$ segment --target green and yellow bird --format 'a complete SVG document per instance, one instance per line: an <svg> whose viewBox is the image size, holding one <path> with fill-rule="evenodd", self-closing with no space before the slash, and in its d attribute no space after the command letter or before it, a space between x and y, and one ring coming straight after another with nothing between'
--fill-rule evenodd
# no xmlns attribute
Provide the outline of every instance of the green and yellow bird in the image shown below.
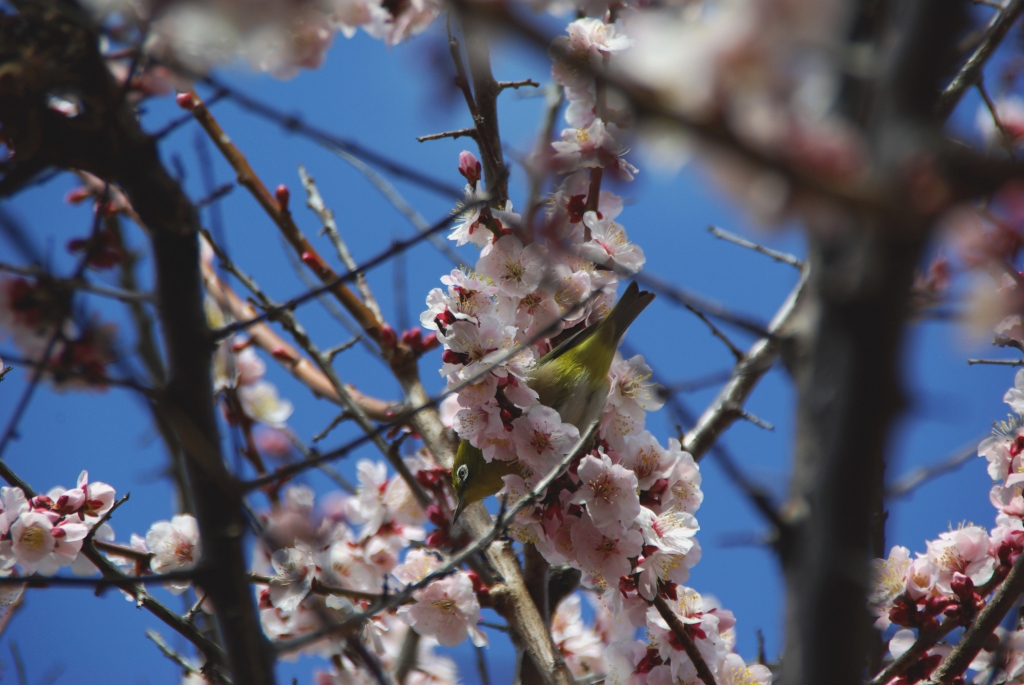
<svg viewBox="0 0 1024 685"><path fill-rule="evenodd" d="M609 389L608 373L620 340L630 325L655 297L653 293L642 291L634 281L629 286L608 316L567 339L538 361L527 385L538 394L541 403L558 411L562 421L575 425L583 435L602 414ZM457 520L466 506L496 493L503 487L502 476L519 473L518 462L495 460L486 463L481 450L462 439L453 465L452 484L458 502L453 521Z"/></svg>

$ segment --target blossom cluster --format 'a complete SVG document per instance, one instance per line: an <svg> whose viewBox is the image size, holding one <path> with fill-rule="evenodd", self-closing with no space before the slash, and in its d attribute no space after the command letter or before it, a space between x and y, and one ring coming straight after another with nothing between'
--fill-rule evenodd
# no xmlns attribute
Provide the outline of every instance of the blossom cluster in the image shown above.
<svg viewBox="0 0 1024 685"><path fill-rule="evenodd" d="M88 471L81 471L75 488L53 487L47 493L29 498L20 487L0 487L0 576L8 577L16 573L20 576L36 574L51 576L68 566L76 576L91 576L99 570L81 551L87 538L109 542L114 540L114 531L104 519L114 506L116 493L113 487L103 482L90 482ZM186 571L194 567L201 554L197 524L191 515L179 515L168 521L158 521L151 526L145 537L133 534L130 545L120 554L117 545L108 545L106 550L129 575ZM177 595L192 584L187 579L169 580L165 586ZM0 596L0 604L12 602L12 596Z"/></svg>
<svg viewBox="0 0 1024 685"><path fill-rule="evenodd" d="M912 556L906 547L894 546L887 559L874 561L874 583L870 604L877 617L876 626L883 630L893 626L898 628L889 643L890 652L897 658L908 650L922 632L934 631L946 620L965 627L972 624L992 593L1004 580L1024 549L1024 500L1020 483L1024 481L1022 455L1024 447L1024 370L1003 399L1015 412L1008 421L995 426L993 436L980 443L977 454L988 461L988 473L994 482L989 498L996 511L995 526L987 531L981 526L964 524L926 543L926 551ZM989 643L970 666L976 673L974 683L1002 682L1024 683L1024 653L1020 652L1024 631L1007 635L1000 629L999 640ZM912 664L907 671L892 681L901 685L925 680L954 648L948 643L940 642Z"/></svg>
<svg viewBox="0 0 1024 685"><path fill-rule="evenodd" d="M240 58L248 61L252 68L282 78L291 78L302 68L312 69L320 66L337 33L350 38L360 29L392 46L425 29L440 13L442 6L438 0L406 0L402 2L371 0L220 0L205 2L179 0L170 2L150 0L86 0L86 4L101 21L115 23L121 35L130 27L137 27L146 37L144 49L161 63L183 67L185 72L204 72L210 68ZM165 67L156 67L134 77L133 84L150 94L167 92L177 77ZM127 66L116 60L111 64L115 75L127 76Z"/></svg>
<svg viewBox="0 0 1024 685"><path fill-rule="evenodd" d="M568 98L567 124L549 159L549 168L561 177L541 224L528 236L510 203L491 207L480 176L481 165L470 152L461 154L458 168L467 181L465 206L450 239L481 248L475 269L456 269L441 280L448 288L432 290L420 323L435 332L444 349L441 373L456 394L449 408L457 434L481 450L487 462L517 460L522 474L505 476L506 498L513 503L562 462L579 440L581 427L563 421L556 409L542 405L530 385L532 368L555 343L608 315L620 277L636 273L645 262L642 250L628 240L624 227L616 221L624 206L620 197L599 187L604 176L630 181L638 170L623 158L621 113L613 111L590 66L606 67L632 43L619 24L584 17L570 23L567 37L555 41L553 75ZM639 355L625 361L616 355L609 374L609 389L593 450L577 458L549 488L540 503L523 512L509 527L514 540L534 545L551 565L573 565L617 629L608 631L605 667L611 682L686 683L697 677L694 663L651 602L658 596L666 600L720 682L770 682L771 675L763 665L746 666L734 652L733 615L684 585L700 556L695 513L703 498L699 467L675 439L665 449L645 427L646 413L661 408L650 379L651 371ZM578 676L586 673L592 636L574 630L582 646L571 663ZM640 629L646 629L648 643L630 639Z"/></svg>
<svg viewBox="0 0 1024 685"><path fill-rule="evenodd" d="M0 277L0 339L9 338L29 363L46 363L46 376L59 388L102 388L107 377L107 366L116 360L114 345L116 325L110 322L102 323L94 319L82 325L78 325L67 317L67 293L50 280L15 277Z"/></svg>
<svg viewBox="0 0 1024 685"><path fill-rule="evenodd" d="M214 392L226 396L225 410L228 420L235 424L257 422L270 428L283 429L287 420L293 412L293 406L290 401L280 398L276 386L265 379L266 365L254 349L251 340L242 334L220 342L215 352L213 362ZM232 314L222 309L211 296L206 296L205 305L208 324L214 331L234 322Z"/></svg>

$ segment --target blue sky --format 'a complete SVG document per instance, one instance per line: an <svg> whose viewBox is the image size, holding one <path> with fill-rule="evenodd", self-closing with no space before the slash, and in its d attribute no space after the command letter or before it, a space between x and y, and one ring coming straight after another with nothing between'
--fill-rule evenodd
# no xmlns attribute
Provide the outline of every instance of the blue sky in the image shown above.
<svg viewBox="0 0 1024 685"><path fill-rule="evenodd" d="M436 26L426 34L390 50L362 34L334 44L324 67L283 83L236 68L221 73L233 86L340 136L355 140L451 184L462 185L455 166L465 140L416 143L416 136L469 125L464 106L441 81L446 47ZM629 203L619 220L647 254L649 271L767 322L797 280L794 269L709 236L710 223L800 255L803 237L796 228L759 228L693 164L676 174L660 175L637 151L630 159L642 170L635 183L618 189ZM165 454L142 403L125 392L57 393L47 387L37 393L4 460L38 490L73 484L81 468L132 497L112 521L120 542L175 513L172 492L164 476ZM57 664L65 667L58 683L85 676L120 683L175 683L178 672L142 634L153 627L183 650L180 639L113 591L98 599L85 589L34 590L0 643L0 658L7 672L13 665L10 648L16 642L33 684ZM992 421L1006 417L1001 395L1013 384L1013 371L1005 367L967 367L967 357L1000 355L947 321L912 324L905 349L904 378L911 402L893 440L890 478L935 462L986 435ZM267 185L288 184L296 220L312 240L320 225L305 208L295 165L302 163L316 179L357 262L366 260L414 231L362 176L333 154L225 101L214 106L215 114ZM769 656L781 650L782 598L779 570L771 552L756 542L766 527L711 459L703 461L705 501L698 513L704 558L693 571L690 586L715 596L738 616L738 651L750 659L756 652L755 629L763 630ZM891 504L888 541L923 552L925 540L964 520L990 527L994 518L983 460L979 459ZM732 356L695 317L660 298L636 321L627 338L665 380L682 381L731 367ZM785 371L773 369L755 390L747 409L775 426L770 433L745 422L732 427L723 441L748 475L784 496L793 435L794 392ZM284 300L305 290L286 256L276 228L245 191L237 188L220 203L228 250L274 299ZM61 201L74 180L65 174L4 204L22 221L55 271L67 273L72 265L63 245L89 230L90 209ZM417 322L426 294L452 266L433 247L421 243L404 257L405 297L395 296L393 266L378 267L367 276L388 320ZM523 177L515 160L531 148L543 101L517 92L503 95L499 118L507 158L512 160L512 198L520 205L524 198ZM337 412L269 362L269 377L298 408L289 424L305 441L322 430ZM342 379L378 397L398 398L398 387L382 364L358 347L340 356L335 364ZM194 199L204 195L196 149L198 128L192 123L179 129L160 145L164 160L185 171L184 186ZM493 60L498 79L548 81L549 64L542 56L500 44ZM322 349L346 340L350 334L315 303L299 309L299 317ZM398 181L397 186L431 223L451 210L451 201ZM503 635L493 633L488 657L493 683L508 682L514 655ZM16 368L0 386L0 420L6 421L25 384L26 372ZM130 347L129 323L118 304L90 297L82 301L89 311L122 324L122 346ZM142 124L152 131L180 113L171 99L148 102ZM280 681L308 682L315 659L280 665ZM420 372L430 391L441 390L438 352L423 358ZM449 651L459 662L464 683L478 682L472 652L467 645ZM648 427L661 439L676 434L665 411L649 416ZM713 399L716 388L681 396L686 405L697 414ZM335 466L353 480L357 457L377 458L369 447ZM972 94L955 120L963 125L972 121L977 100ZM214 154L217 184L233 180L229 167ZM355 435L345 426L324 443L329 448ZM23 261L8 244L0 243L0 261ZM323 494L332 485L312 474L305 480ZM466 264L476 262L475 250L469 245L461 251ZM753 342L745 334L729 331L741 348ZM132 244L144 247L144 236L130 228ZM318 238L323 255L333 254L324 238ZM181 602L156 591L175 608ZM12 347L0 340L0 355Z"/></svg>

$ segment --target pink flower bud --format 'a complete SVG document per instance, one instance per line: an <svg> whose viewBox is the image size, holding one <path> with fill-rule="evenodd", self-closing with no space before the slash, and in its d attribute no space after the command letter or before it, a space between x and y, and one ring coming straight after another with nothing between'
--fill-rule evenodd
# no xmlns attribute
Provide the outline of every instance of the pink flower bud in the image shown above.
<svg viewBox="0 0 1024 685"><path fill-rule="evenodd" d="M275 191L275 196L278 202L280 210L285 212L288 208L290 197L290 192L286 185L280 184Z"/></svg>
<svg viewBox="0 0 1024 685"><path fill-rule="evenodd" d="M307 251L302 253L300 257L301 261L309 267L315 270L321 270L323 267L323 263L320 258L316 253Z"/></svg>
<svg viewBox="0 0 1024 685"><path fill-rule="evenodd" d="M422 343L422 351L425 352L433 349L439 346L440 343L437 337L436 333L431 333L423 338Z"/></svg>
<svg viewBox="0 0 1024 685"><path fill-rule="evenodd" d="M475 186L481 177L482 166L480 162L472 152L468 151L462 151L459 156L459 171L466 179L471 186Z"/></svg>
<svg viewBox="0 0 1024 685"><path fill-rule="evenodd" d="M183 109L191 111L199 104L194 95L190 92L176 94L176 104Z"/></svg>
<svg viewBox="0 0 1024 685"><path fill-rule="evenodd" d="M395 330L389 325L384 325L381 329L381 342L384 347L394 347L397 343L398 339Z"/></svg>
<svg viewBox="0 0 1024 685"><path fill-rule="evenodd" d="M79 187L68 192L65 197L65 202L72 204L78 204L90 197L93 193L86 187Z"/></svg>

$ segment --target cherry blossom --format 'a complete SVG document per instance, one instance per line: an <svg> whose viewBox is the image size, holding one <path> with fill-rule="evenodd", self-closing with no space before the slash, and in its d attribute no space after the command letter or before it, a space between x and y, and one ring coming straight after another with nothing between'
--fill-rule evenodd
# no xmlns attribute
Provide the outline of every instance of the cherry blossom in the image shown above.
<svg viewBox="0 0 1024 685"><path fill-rule="evenodd" d="M416 593L416 601L413 605L400 607L399 615L421 634L435 638L443 646L457 646L469 636L477 646L485 646L486 640L476 625L479 620L480 605L473 590L473 583L466 574L459 572L431 583L424 589Z"/></svg>
<svg viewBox="0 0 1024 685"><path fill-rule="evenodd" d="M176 515L169 521L160 521L153 524L145 536L145 544L153 554L149 567L156 573L163 573L193 569L202 555L197 522L191 515ZM176 595L182 592L191 584L186 580L167 582L168 589Z"/></svg>
<svg viewBox="0 0 1024 685"><path fill-rule="evenodd" d="M620 576L628 574L631 570L629 559L640 555L644 539L639 530L628 528L619 522L599 528L586 512L577 525L572 528L571 539L581 570L592 577L596 585L614 585Z"/></svg>
<svg viewBox="0 0 1024 685"><path fill-rule="evenodd" d="M558 412L542 405L536 405L525 415L512 421L512 438L515 444L517 457L535 472L546 475L579 440L579 430L571 424L561 422Z"/></svg>
<svg viewBox="0 0 1024 685"><path fill-rule="evenodd" d="M534 243L524 247L516 236L507 235L486 246L482 252L477 267L480 273L494 282L502 293L515 297L524 297L536 289L544 275L545 263L545 250L540 244Z"/></svg>
<svg viewBox="0 0 1024 685"><path fill-rule="evenodd" d="M637 477L635 473L617 464L613 464L610 458L602 452L598 456L588 455L581 460L577 473L581 481L581 487L572 501L579 504L586 504L587 510L593 523L600 528L632 522L642 511L637 493L638 485Z"/></svg>
<svg viewBox="0 0 1024 685"><path fill-rule="evenodd" d="M636 273L642 267L646 260L642 250L637 246L629 242L624 229L621 225L609 219L599 219L595 212L586 212L583 221L590 230L592 239L580 247L582 254L596 263L600 264L621 267L627 274Z"/></svg>
<svg viewBox="0 0 1024 685"><path fill-rule="evenodd" d="M312 552L306 545L299 543L296 547L277 550L272 556L272 562L275 573L270 579L269 588L270 603L276 608L287 612L294 611L310 591L316 571L316 565Z"/></svg>
<svg viewBox="0 0 1024 685"><path fill-rule="evenodd" d="M955 574L962 574L970 578L976 586L982 585L991 578L996 561L989 555L989 545L988 536L984 529L977 526L966 526L956 530L940 534L939 539L928 543L927 558L939 568L940 573L935 585L946 594L953 594L950 584Z"/></svg>

